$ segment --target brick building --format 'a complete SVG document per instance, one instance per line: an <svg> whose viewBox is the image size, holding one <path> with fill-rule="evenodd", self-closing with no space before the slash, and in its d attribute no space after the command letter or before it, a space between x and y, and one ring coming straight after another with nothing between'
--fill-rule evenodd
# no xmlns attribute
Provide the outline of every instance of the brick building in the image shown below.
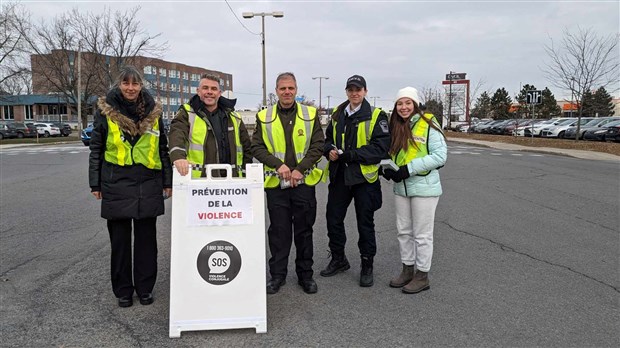
<svg viewBox="0 0 620 348"><path fill-rule="evenodd" d="M173 118L180 106L187 101L195 94L202 74L208 73L219 77L222 90L233 90L233 78L231 74L175 62L171 62L156 58L139 56L125 59L127 63L134 66L142 72L146 81L144 86L156 99L162 103L164 118ZM59 85L67 86L77 79L77 52L64 50L53 50L50 54L42 55L31 55L33 93L41 95L57 94ZM91 92L99 97L105 95L116 75L116 67L120 65L116 58L82 51L81 55L82 83L83 87L85 76L90 79ZM65 120L77 122L76 116L71 114L71 108L65 108ZM58 81L56 76L62 76L63 81Z"/></svg>

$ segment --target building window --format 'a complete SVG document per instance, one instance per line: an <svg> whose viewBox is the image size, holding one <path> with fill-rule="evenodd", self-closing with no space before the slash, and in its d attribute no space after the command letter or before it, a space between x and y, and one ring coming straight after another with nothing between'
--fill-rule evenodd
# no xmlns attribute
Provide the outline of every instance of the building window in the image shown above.
<svg viewBox="0 0 620 348"><path fill-rule="evenodd" d="M155 72L155 70L153 66L146 65L143 69L144 74L154 74Z"/></svg>
<svg viewBox="0 0 620 348"><path fill-rule="evenodd" d="M183 72L183 78L184 80L188 80L189 78L189 74L187 72Z"/></svg>
<svg viewBox="0 0 620 348"><path fill-rule="evenodd" d="M159 71L161 77L165 77L167 76L167 72L166 69L162 68L160 68Z"/></svg>
<svg viewBox="0 0 620 348"><path fill-rule="evenodd" d="M198 74L192 74L191 76L191 80L194 81L199 81L200 79L200 75Z"/></svg>
<svg viewBox="0 0 620 348"><path fill-rule="evenodd" d="M12 120L14 119L13 106L8 105L4 105L3 108L3 115L5 120Z"/></svg>
<svg viewBox="0 0 620 348"><path fill-rule="evenodd" d="M230 80L226 80L226 86L228 90L230 87Z"/></svg>
<svg viewBox="0 0 620 348"><path fill-rule="evenodd" d="M28 120L33 120L33 105L24 105L24 109L25 119Z"/></svg>

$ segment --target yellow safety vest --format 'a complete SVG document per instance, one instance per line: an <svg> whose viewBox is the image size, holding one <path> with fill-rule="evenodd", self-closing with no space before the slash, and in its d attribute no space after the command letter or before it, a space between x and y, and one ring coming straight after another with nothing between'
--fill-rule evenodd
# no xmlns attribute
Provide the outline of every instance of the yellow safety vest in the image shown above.
<svg viewBox="0 0 620 348"><path fill-rule="evenodd" d="M192 167L192 178L197 178L201 177L204 170L204 145L209 127L212 127L209 122L196 114L189 104L182 104L188 115L188 120L190 125L189 136L189 147L187 155L187 160L196 165ZM237 171L238 177L243 177L245 172L243 165L243 147L241 144L239 128L239 120L242 118L235 112L231 112L230 116L233 126L235 138L236 154L235 164L232 169ZM218 159L217 163L219 163L219 152L216 148L216 155ZM217 139L215 143L217 148L218 144Z"/></svg>
<svg viewBox="0 0 620 348"><path fill-rule="evenodd" d="M379 108L371 107L372 114L371 119L359 123L357 129L357 139L356 144L357 148L367 145L369 142L375 125L379 115L382 110ZM378 177L379 164L374 164L368 165L360 164L361 172L368 183L372 183L376 181ZM337 136L337 121L332 118L333 126L333 144L337 144L336 140ZM345 145L345 135L343 131L341 135L341 144ZM332 115L336 112L337 108L333 108ZM327 173L324 179L325 182L328 176ZM326 171L330 168L328 163Z"/></svg>
<svg viewBox="0 0 620 348"><path fill-rule="evenodd" d="M260 111L257 116L262 125L262 137L268 151L283 162L285 161L286 147L286 140L283 127L281 122L274 122L279 119L277 113L277 107L271 106L266 109ZM297 114L295 120L292 137L295 154L296 162L298 165L304 157L309 149L314 127L317 109L296 103L297 107ZM275 168L264 166L264 183L265 187L270 188L277 187L280 181ZM323 171L316 167L316 162L313 167L304 173L304 183L309 186L314 186L320 181Z"/></svg>
<svg viewBox="0 0 620 348"><path fill-rule="evenodd" d="M104 161L121 166L127 166L135 164L141 164L150 169L161 170L162 166L159 151L159 139L160 135L158 118L154 122L153 127L142 134L134 146L125 140L123 132L119 127L117 123L107 116L108 132L106 143L106 150L104 154Z"/></svg>
<svg viewBox="0 0 620 348"><path fill-rule="evenodd" d="M420 158L428 155L428 142L430 127L429 122L437 122L433 114L425 114L419 118L414 125L412 129L412 134L417 147L410 142L406 151L400 150L395 156L391 156L396 165L401 166L405 165L415 158ZM426 171L415 174L419 176L429 175L430 171Z"/></svg>

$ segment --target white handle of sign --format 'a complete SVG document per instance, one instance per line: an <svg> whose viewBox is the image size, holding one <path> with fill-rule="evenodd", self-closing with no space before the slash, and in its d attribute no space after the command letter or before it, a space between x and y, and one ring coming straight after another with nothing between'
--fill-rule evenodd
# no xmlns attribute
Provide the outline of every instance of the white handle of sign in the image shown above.
<svg viewBox="0 0 620 348"><path fill-rule="evenodd" d="M210 180L232 180L232 166L229 164L210 164L206 165L206 170L207 178ZM226 177L219 177L213 178L212 175L212 171L215 170L221 170L219 169L226 170Z"/></svg>

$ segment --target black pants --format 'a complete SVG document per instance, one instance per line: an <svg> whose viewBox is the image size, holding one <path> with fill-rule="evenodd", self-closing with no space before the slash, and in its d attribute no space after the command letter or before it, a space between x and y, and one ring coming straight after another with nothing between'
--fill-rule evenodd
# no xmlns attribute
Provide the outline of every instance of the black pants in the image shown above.
<svg viewBox="0 0 620 348"><path fill-rule="evenodd" d="M361 256L373 257L376 253L376 244L374 218L374 212L380 208L382 204L382 197L379 179L373 183L363 183L351 186L345 186L343 175L336 175L336 182L330 182L328 189L328 198L326 212L326 217L329 241L329 248L332 253L338 255L344 255L346 240L346 236L344 222L348 207L353 199L354 201L357 225L359 235L358 246Z"/></svg>
<svg viewBox="0 0 620 348"><path fill-rule="evenodd" d="M111 244L111 278L113 290L116 297L133 296L134 290L140 295L152 292L156 281L157 269L156 217L151 218L137 219L107 220ZM134 238L133 249L133 273L132 270L132 221Z"/></svg>
<svg viewBox="0 0 620 348"><path fill-rule="evenodd" d="M268 230L268 236L271 255L269 262L270 271L272 278L286 278L288 261L293 238L296 249L296 272L299 280L305 280L312 279L313 273L313 227L316 217L316 206L315 187L301 185L294 188L282 189L278 188L266 189L267 201L270 223Z"/></svg>

